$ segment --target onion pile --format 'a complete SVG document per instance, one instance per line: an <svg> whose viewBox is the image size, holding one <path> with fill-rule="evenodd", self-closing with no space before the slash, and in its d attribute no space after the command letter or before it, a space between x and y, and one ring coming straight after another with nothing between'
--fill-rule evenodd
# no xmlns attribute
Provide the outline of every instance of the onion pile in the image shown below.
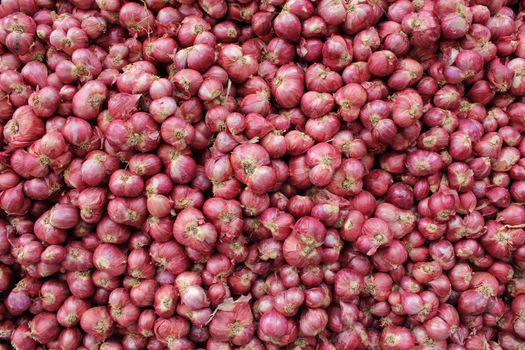
<svg viewBox="0 0 525 350"><path fill-rule="evenodd" d="M263 0L143 0L2 0L0 10L0 350L122 350L251 349L514 350L525 349L525 1L510 0Z"/></svg>

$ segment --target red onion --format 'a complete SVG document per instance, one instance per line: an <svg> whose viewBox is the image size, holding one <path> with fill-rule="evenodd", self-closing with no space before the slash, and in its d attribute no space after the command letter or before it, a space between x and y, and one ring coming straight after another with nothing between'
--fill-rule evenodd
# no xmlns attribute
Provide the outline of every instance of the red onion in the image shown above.
<svg viewBox="0 0 525 350"><path fill-rule="evenodd" d="M57 320L59 324L65 327L70 327L77 324L80 320L81 315L86 311L89 307L88 303L74 296L72 296L65 300L65 301L59 309L57 313Z"/></svg>
<svg viewBox="0 0 525 350"><path fill-rule="evenodd" d="M42 344L46 344L58 338L60 330L55 314L44 312L40 313L33 318L30 323L30 327L32 336L36 341Z"/></svg>
<svg viewBox="0 0 525 350"><path fill-rule="evenodd" d="M277 312L272 310L263 315L259 322L258 331L258 335L263 341L267 341L273 344L279 345L280 344L287 344L285 335L289 334L289 326L286 318Z"/></svg>
<svg viewBox="0 0 525 350"><path fill-rule="evenodd" d="M154 18L151 12L145 8L140 7L135 4L128 4L122 7L119 12L119 19L120 23L128 29L130 33L140 35L144 35L150 31L153 24Z"/></svg>
<svg viewBox="0 0 525 350"><path fill-rule="evenodd" d="M0 9L0 204L4 214L0 223L0 290L5 297L0 307L0 341L18 349L274 349L283 348L306 349L518 349L523 346L525 281L520 272L525 266L525 138L524 28L521 2L476 0L396 1L283 0L226 2L222 0L122 2L118 0L57 1L41 0L3 0Z"/></svg>
<svg viewBox="0 0 525 350"><path fill-rule="evenodd" d="M126 268L126 261L125 257L121 251L113 245L107 244L100 244L94 252L93 259L95 267L101 271L107 272L112 276L118 276L124 273Z"/></svg>
<svg viewBox="0 0 525 350"><path fill-rule="evenodd" d="M309 336L315 336L321 332L325 328L328 321L328 316L325 310L321 309L309 309L301 316L300 325L300 331L302 335Z"/></svg>
<svg viewBox="0 0 525 350"><path fill-rule="evenodd" d="M415 339L411 332L407 328L401 327L389 326L382 330L381 339L381 344L383 348L388 349L409 349L413 347L415 343Z"/></svg>
<svg viewBox="0 0 525 350"><path fill-rule="evenodd" d="M253 317L249 305L246 301L240 299L235 302L221 304L220 309L214 317L210 325L210 335L219 341L230 341L234 344L239 346L246 345L252 338L254 334Z"/></svg>
<svg viewBox="0 0 525 350"><path fill-rule="evenodd" d="M82 314L80 322L81 328L86 332L94 337L94 338L102 341L109 337L113 330L114 324L106 307L98 306L100 307L94 307L87 310Z"/></svg>

